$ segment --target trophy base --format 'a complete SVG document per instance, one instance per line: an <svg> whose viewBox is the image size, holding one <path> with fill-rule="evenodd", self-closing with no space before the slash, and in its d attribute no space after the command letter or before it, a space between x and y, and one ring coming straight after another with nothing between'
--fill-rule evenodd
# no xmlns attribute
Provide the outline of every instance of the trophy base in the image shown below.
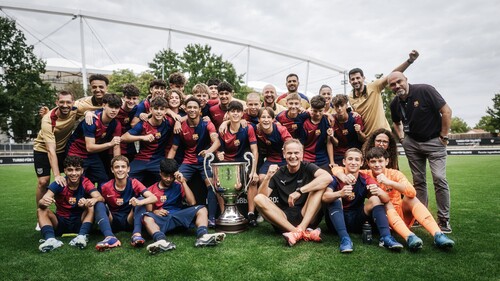
<svg viewBox="0 0 500 281"><path fill-rule="evenodd" d="M216 231L227 233L238 233L247 230L248 226L248 220L240 213L235 205L226 205L223 213L219 217L216 221Z"/></svg>

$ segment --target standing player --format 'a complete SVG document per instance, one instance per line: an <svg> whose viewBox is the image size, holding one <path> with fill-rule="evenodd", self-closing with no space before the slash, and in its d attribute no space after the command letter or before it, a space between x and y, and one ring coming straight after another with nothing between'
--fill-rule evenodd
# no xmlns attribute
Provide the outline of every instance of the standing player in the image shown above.
<svg viewBox="0 0 500 281"><path fill-rule="evenodd" d="M344 173L349 174L347 183L335 180L329 185L322 197L322 201L327 204L328 211L327 220L335 225L339 220L344 219L348 232L361 232L362 226L364 222L372 219L376 225L380 234L379 246L395 251L400 251L403 247L390 233L389 223L385 211L384 204L390 201L389 195L378 186L376 181L371 177L359 171L363 161L363 156L360 150L356 148L351 148L345 152L344 164L345 168ZM342 198L341 204L337 199ZM343 219L342 217L342 207L343 209ZM368 199L365 203L366 197Z"/></svg>
<svg viewBox="0 0 500 281"><path fill-rule="evenodd" d="M274 111L276 115L285 110L286 110L286 107L281 105L276 102L277 96L276 89L273 85L269 84L263 87L262 94L263 98L262 107L269 107Z"/></svg>
<svg viewBox="0 0 500 281"><path fill-rule="evenodd" d="M261 107L260 100L260 96L258 93L252 92L247 95L246 100L247 108L244 112L243 117L243 119L253 126L254 130L255 130L258 123L258 114L259 110Z"/></svg>
<svg viewBox="0 0 500 281"><path fill-rule="evenodd" d="M132 246L139 247L143 245L145 241L141 235L142 216L146 211L145 207L139 207L149 204L155 203L157 199L151 192L147 190L143 184L137 180L129 177L130 168L128 160L125 156L120 155L114 157L111 162L111 168L114 178L103 185L101 189L101 193L105 200L105 203L97 203L95 206L95 220L106 239L97 243L96 248L99 252L116 247L121 246L121 242L116 238L113 232L123 231L127 231L133 228L133 234L131 238L131 242ZM142 195L145 198L138 198Z"/></svg>
<svg viewBox="0 0 500 281"><path fill-rule="evenodd" d="M156 97L151 102L151 112L152 116L146 121L141 121L130 130L122 136L122 141L128 143L140 141L140 147L139 152L131 163L130 168L130 177L134 178L145 183L154 183L158 177L158 173L160 162L164 157L168 139L171 139L173 127L173 119L165 117L167 106L167 101L162 97Z"/></svg>
<svg viewBox="0 0 500 281"><path fill-rule="evenodd" d="M176 154L177 149L181 146L185 149L184 158L179 170L189 182L194 173L200 174L208 190L208 196L207 194L208 204L209 218L211 226L215 226L215 216L217 205L217 199L210 185L203 168L203 159L207 153L214 153L219 148L220 144L215 126L209 121L205 121L201 119L200 103L196 98L192 97L185 100L185 106L188 119L181 124L182 130L180 134L174 136L173 144L166 158L173 159Z"/></svg>
<svg viewBox="0 0 500 281"><path fill-rule="evenodd" d="M221 82L220 80L215 78L212 78L208 80L206 84L208 86L209 90L209 98L208 103L211 107L212 106L219 104L218 86Z"/></svg>
<svg viewBox="0 0 500 281"><path fill-rule="evenodd" d="M304 121L310 115L306 112L301 112L300 97L298 94L289 94L286 99L287 110L283 111L276 115L276 121L278 122L286 128L292 137L298 138L298 128Z"/></svg>
<svg viewBox="0 0 500 281"><path fill-rule="evenodd" d="M189 229L196 225L196 236L195 247L210 246L215 246L225 238L225 233L220 233L208 234L208 215L206 207L201 205L196 205L195 197L187 184L186 180L178 170L178 165L174 159L163 159L160 165L160 176L161 180L147 189L154 194L158 200L153 206L152 210L144 215L144 224L149 234L153 237L154 243L147 246L147 250L152 254L168 251L176 248L175 244L167 240L165 234L177 228ZM184 208L183 206L184 199L190 207Z"/></svg>
<svg viewBox="0 0 500 281"><path fill-rule="evenodd" d="M320 235L321 231L319 228L313 229L308 227L315 227L319 222L318 213L321 207L321 197L327 185L331 182L332 178L328 173L311 163L303 162L303 146L297 139L290 139L283 146L283 155L286 160L286 165L280 168L276 165L272 165L265 176L259 188L258 194L255 198L255 203L258 210L264 218L272 224L276 231L281 232L288 245L292 246L300 240L322 241ZM275 204L268 196L278 197L278 202Z"/></svg>
<svg viewBox="0 0 500 281"><path fill-rule="evenodd" d="M113 149L113 155L116 156L121 154L120 148L121 124L114 119L117 115L122 104L122 99L115 94L106 94L103 99L103 110L97 113L97 118L94 117L93 124L89 125L83 120L78 126L71 137L68 143L68 155L73 156L78 156L82 158L84 162L85 176L89 178L92 182L96 182L100 185L108 180L103 161L100 154L106 158L108 155L107 150Z"/></svg>
<svg viewBox="0 0 500 281"><path fill-rule="evenodd" d="M352 112L347 113L348 99L346 95L340 94L333 97L333 103L336 114L334 116L335 121L333 128L333 141L335 148L335 163L342 166L345 153L348 149L353 148L361 149L366 136L363 132L364 127L362 118L358 115L354 116Z"/></svg>
<svg viewBox="0 0 500 281"><path fill-rule="evenodd" d="M286 85L288 92L283 94L282 95L278 97L276 102L284 106L289 106L286 104L288 96L292 94L296 94L300 96L300 104L303 109L307 109L310 107L309 103L309 99L303 94L298 92L299 83L299 79L297 74L292 73L286 76Z"/></svg>
<svg viewBox="0 0 500 281"><path fill-rule="evenodd" d="M182 93L184 92L184 88L186 83L186 79L184 75L180 72L175 72L171 74L170 73L168 80L169 85L169 89L171 90L175 89L180 91Z"/></svg>
<svg viewBox="0 0 500 281"><path fill-rule="evenodd" d="M122 129L121 133L122 135L131 129L131 122L135 115L139 101L140 90L136 86L132 84L126 84L123 88L123 104L120 109L118 114L115 118L121 125ZM137 152L134 143L128 143L122 142L120 146L122 155L125 155L131 162Z"/></svg>
<svg viewBox="0 0 500 281"><path fill-rule="evenodd" d="M245 102L233 98L234 93L232 85L227 82L221 82L217 87L219 99L220 101L218 105L215 105L210 108L210 115L211 119L217 130L224 120L227 111L227 107L232 100L236 100L240 102L245 106Z"/></svg>
<svg viewBox="0 0 500 281"><path fill-rule="evenodd" d="M230 123L225 133L220 133L219 137L221 144L217 157L219 161L234 162L246 162L244 158L244 153L250 150L253 155L255 162L259 158L258 151L257 142L254 129L251 125L244 127L240 124L243 113L243 105L237 101L233 101L229 103L228 110ZM257 186L259 178L256 169L256 165L254 163L250 172L249 177L250 182L247 193L248 207L248 212L249 224L252 226L257 226L256 217L254 213L255 208L254 203L254 198L257 193Z"/></svg>
<svg viewBox="0 0 500 281"><path fill-rule="evenodd" d="M320 88L319 93L319 95L323 97L324 98L326 103L324 112L327 114L334 114L335 112L332 102L332 90L330 86L326 85L322 85Z"/></svg>
<svg viewBox="0 0 500 281"><path fill-rule="evenodd" d="M73 233L77 232L78 236L71 240L69 244L80 248L86 247L88 241L87 236L91 229L94 215L94 205L98 202L104 201L103 197L97 191L94 186L89 180L82 176L83 172L83 162L81 158L73 156L68 156L64 161L64 172L66 176L66 184L62 185L56 182L51 183L47 191L39 201L39 206L37 211L39 224L41 227L41 233L45 241L39 247L40 252L47 252L60 247L64 244L55 237L65 233ZM56 206L56 210L55 214L48 208L53 202Z"/></svg>
<svg viewBox="0 0 500 281"><path fill-rule="evenodd" d="M159 96L164 97L166 92L166 82L160 79L156 79L151 81L149 87L149 95L143 101L138 104L136 112L131 124L132 127L136 125L140 120L146 121L149 117L150 109L150 103L155 97Z"/></svg>

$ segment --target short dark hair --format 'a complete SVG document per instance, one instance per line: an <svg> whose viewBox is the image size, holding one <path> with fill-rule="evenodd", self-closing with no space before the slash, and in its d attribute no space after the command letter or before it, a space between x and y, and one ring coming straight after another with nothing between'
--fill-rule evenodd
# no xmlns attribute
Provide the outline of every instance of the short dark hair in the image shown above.
<svg viewBox="0 0 500 281"><path fill-rule="evenodd" d="M192 96L190 97L184 101L184 104L186 107L188 103L192 101L196 102L201 109L201 102L198 100L200 99L198 99L193 96Z"/></svg>
<svg viewBox="0 0 500 281"><path fill-rule="evenodd" d="M89 83L93 83L91 82L95 80L104 81L107 86L109 83L109 81L107 77L101 74L93 74L91 75L90 75L89 79Z"/></svg>
<svg viewBox="0 0 500 281"><path fill-rule="evenodd" d="M130 162L129 162L128 158L123 155L116 155L118 156L114 156L111 161L111 167L113 167L114 163L118 161L124 161L127 165L128 167Z"/></svg>
<svg viewBox="0 0 500 281"><path fill-rule="evenodd" d="M135 85L128 83L123 86L123 90L122 90L124 98L125 97L133 97L138 96L140 95L140 91Z"/></svg>
<svg viewBox="0 0 500 281"><path fill-rule="evenodd" d="M150 82L149 87L150 89L154 87L155 86L162 86L166 88L166 82L164 80L160 79L155 79Z"/></svg>
<svg viewBox="0 0 500 281"><path fill-rule="evenodd" d="M325 84L323 84L320 88L318 92L319 93L321 93L321 90L325 88L327 88L331 90L332 90L331 87Z"/></svg>
<svg viewBox="0 0 500 281"><path fill-rule="evenodd" d="M208 80L206 84L207 86L211 86L213 85L217 86L222 82L218 79L216 78L212 78Z"/></svg>
<svg viewBox="0 0 500 281"><path fill-rule="evenodd" d="M378 147L372 147L366 152L365 159L368 160L375 158L382 158L389 159L389 153L384 148Z"/></svg>
<svg viewBox="0 0 500 281"><path fill-rule="evenodd" d="M166 174L173 174L178 171L178 166L177 162L173 159L163 159L160 163L160 172Z"/></svg>
<svg viewBox="0 0 500 281"><path fill-rule="evenodd" d="M228 107L228 111L235 110L239 111L243 111L244 109L244 108L241 102L233 100L229 103L227 109Z"/></svg>
<svg viewBox="0 0 500 281"><path fill-rule="evenodd" d="M360 154L363 161L363 154L361 150L357 148L350 148L345 152L344 157L345 160L346 155L351 152L355 152Z"/></svg>
<svg viewBox="0 0 500 281"><path fill-rule="evenodd" d="M347 95L341 94L337 94L337 95L333 97L332 102L333 106L342 106L348 103L348 99Z"/></svg>
<svg viewBox="0 0 500 281"><path fill-rule="evenodd" d="M168 103L166 99L162 97L158 96L151 101L150 108L164 107L166 108L168 107Z"/></svg>
<svg viewBox="0 0 500 281"><path fill-rule="evenodd" d="M67 91L64 90L60 91L57 93L57 99L59 99L59 96L65 96L70 95L73 101L74 99L74 95L71 91Z"/></svg>
<svg viewBox="0 0 500 281"><path fill-rule="evenodd" d="M220 83L219 84L217 87L218 92L225 91L231 92L232 94L233 90L233 86L229 83L225 81L224 81Z"/></svg>
<svg viewBox="0 0 500 281"><path fill-rule="evenodd" d="M79 167L83 168L83 159L77 156L66 156L66 157L63 162L63 166L64 168L73 167Z"/></svg>
<svg viewBox="0 0 500 281"><path fill-rule="evenodd" d="M170 73L168 80L169 85L180 85L184 86L186 82L186 80L185 75L180 72L175 72L171 74Z"/></svg>
<svg viewBox="0 0 500 281"><path fill-rule="evenodd" d="M112 93L108 93L104 95L103 100L103 104L107 104L110 107L114 108L118 108L122 106L122 99L116 94Z"/></svg>
<svg viewBox="0 0 500 281"><path fill-rule="evenodd" d="M296 77L298 82L299 78L298 75L294 73L291 73L286 76L286 81L288 81L288 78L292 77Z"/></svg>
<svg viewBox="0 0 500 281"><path fill-rule="evenodd" d="M354 74L359 73L360 73L361 76L364 77L364 75L363 71L359 68L354 68L350 70L348 74L349 77Z"/></svg>
<svg viewBox="0 0 500 281"><path fill-rule="evenodd" d="M317 95L311 98L310 104L313 109L323 109L326 105L326 101L324 97Z"/></svg>
<svg viewBox="0 0 500 281"><path fill-rule="evenodd" d="M274 119L275 118L275 114L274 110L270 107L261 107L258 112L258 117L259 119L262 115L264 111L267 111L270 116Z"/></svg>

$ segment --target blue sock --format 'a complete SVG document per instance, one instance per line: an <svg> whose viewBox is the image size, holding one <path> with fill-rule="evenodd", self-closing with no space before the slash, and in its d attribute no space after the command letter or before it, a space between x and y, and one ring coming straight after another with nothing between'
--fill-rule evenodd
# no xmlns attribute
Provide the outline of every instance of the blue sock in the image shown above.
<svg viewBox="0 0 500 281"><path fill-rule="evenodd" d="M112 231L106 207L103 202L97 202L95 206L94 205L95 216L95 220L99 227L102 233L105 237L110 236L114 236L113 232Z"/></svg>
<svg viewBox="0 0 500 281"><path fill-rule="evenodd" d="M55 234L53 226L50 225L46 225L42 227L41 230L42 237L46 240L50 238L55 238Z"/></svg>
<svg viewBox="0 0 500 281"><path fill-rule="evenodd" d="M347 237L349 237L346 227L343 210L342 207L341 199L337 199L328 205L328 214L332 223L335 228L336 231L340 238Z"/></svg>
<svg viewBox="0 0 500 281"><path fill-rule="evenodd" d="M217 210L217 199L215 194L212 189L213 188L208 188L207 198L207 202L208 216L209 220L215 220L215 218Z"/></svg>
<svg viewBox="0 0 500 281"><path fill-rule="evenodd" d="M207 226L201 226L197 228L196 232L197 238L199 238L205 234L208 234L208 231Z"/></svg>
<svg viewBox="0 0 500 281"><path fill-rule="evenodd" d="M84 222L81 227L79 233L79 235L85 235L89 234L92 226L92 223L90 222Z"/></svg>
<svg viewBox="0 0 500 281"><path fill-rule="evenodd" d="M386 214L385 209L383 205L376 205L372 210L372 215L373 219L376 224L381 237L385 236L390 235L389 223Z"/></svg>
<svg viewBox="0 0 500 281"><path fill-rule="evenodd" d="M134 221L133 234L136 233L141 233L142 229L142 219L143 215L146 211L146 207L144 206L136 206L134 209Z"/></svg>
<svg viewBox="0 0 500 281"><path fill-rule="evenodd" d="M166 236L163 232L159 231L156 232L152 235L153 239L153 241L156 241L154 242L165 239L166 241Z"/></svg>

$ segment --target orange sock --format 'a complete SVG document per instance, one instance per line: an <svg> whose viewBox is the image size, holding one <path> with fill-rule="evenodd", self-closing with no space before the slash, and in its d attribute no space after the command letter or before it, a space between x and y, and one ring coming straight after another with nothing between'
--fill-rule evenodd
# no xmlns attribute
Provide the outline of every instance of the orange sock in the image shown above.
<svg viewBox="0 0 500 281"><path fill-rule="evenodd" d="M442 232L441 231L439 227L429 211L421 202L419 202L413 207L412 212L413 215L418 222L433 236L438 232Z"/></svg>
<svg viewBox="0 0 500 281"><path fill-rule="evenodd" d="M389 223L392 229L397 232L400 236L407 240L408 236L413 233L408 229L408 228L403 220L399 215L395 209L390 209L387 211L387 215Z"/></svg>

